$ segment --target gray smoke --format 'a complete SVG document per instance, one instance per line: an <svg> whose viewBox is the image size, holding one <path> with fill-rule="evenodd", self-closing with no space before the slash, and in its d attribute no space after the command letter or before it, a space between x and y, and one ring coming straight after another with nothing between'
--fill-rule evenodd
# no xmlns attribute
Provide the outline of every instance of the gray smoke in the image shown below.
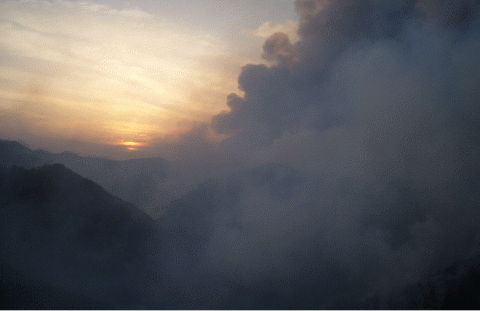
<svg viewBox="0 0 480 311"><path fill-rule="evenodd" d="M238 80L243 95L231 94L226 101L230 110L213 117L212 126L218 133L231 135L217 151L229 159L240 157L249 166L274 162L289 166L263 166L201 186L188 197L173 204L171 210L188 210L182 218L167 216L159 222L170 232L180 230L189 236L191 242L171 242L169 246L195 259L185 261L198 274L199 285L207 279L219 283L217 294L228 302L220 306L320 308L329 307L337 299L361 299L395 290L457 260L478 254L480 250L479 208L480 150L480 120L479 4L475 1L402 1L348 0L332 1L296 0L296 7L300 16L299 41L292 45L285 34L277 33L265 41L263 57L273 65L248 65L243 68ZM178 272L186 263L170 265L172 278L181 283L195 279L194 272L182 280Z"/></svg>

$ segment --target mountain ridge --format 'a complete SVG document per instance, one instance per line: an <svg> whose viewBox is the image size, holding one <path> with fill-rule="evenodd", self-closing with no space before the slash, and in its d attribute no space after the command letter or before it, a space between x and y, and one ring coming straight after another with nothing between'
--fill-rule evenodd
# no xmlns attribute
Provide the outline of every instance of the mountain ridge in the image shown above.
<svg viewBox="0 0 480 311"><path fill-rule="evenodd" d="M111 193L149 213L151 206L168 204L173 199L183 194L181 183L178 179L179 173L170 162L160 157L135 159L118 161L99 157L84 157L72 152L53 153L43 150L32 150L17 141L0 140L0 165L9 166L15 165L27 168L31 168L58 163L64 165L84 177L92 180L99 184ZM171 187L175 185L180 183L180 187Z"/></svg>
<svg viewBox="0 0 480 311"><path fill-rule="evenodd" d="M144 305L145 295L141 292L149 278L154 276L157 263L154 254L159 241L156 236L157 230L155 223L148 215L134 206L110 194L92 181L84 178L59 163L30 169L16 166L0 168L0 243L2 250L0 264L17 271L31 279L33 288L41 288L36 282L45 282L54 288L90 299L115 308L138 308ZM15 278L6 283L14 286Z"/></svg>

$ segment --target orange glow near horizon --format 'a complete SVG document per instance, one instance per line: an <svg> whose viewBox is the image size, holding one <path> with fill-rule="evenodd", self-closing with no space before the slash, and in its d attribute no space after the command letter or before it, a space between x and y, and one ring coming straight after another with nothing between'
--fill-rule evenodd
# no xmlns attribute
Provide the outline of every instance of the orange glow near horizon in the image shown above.
<svg viewBox="0 0 480 311"><path fill-rule="evenodd" d="M122 141L124 140L117 142L113 143L113 145L118 146L122 146L126 147L127 150L133 151L137 151L141 147L149 146L150 145L144 142L126 141Z"/></svg>

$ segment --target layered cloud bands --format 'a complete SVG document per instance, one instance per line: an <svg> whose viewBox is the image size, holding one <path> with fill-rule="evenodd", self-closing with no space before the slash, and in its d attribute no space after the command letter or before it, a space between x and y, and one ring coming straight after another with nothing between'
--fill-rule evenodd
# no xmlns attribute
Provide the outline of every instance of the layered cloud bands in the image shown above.
<svg viewBox="0 0 480 311"><path fill-rule="evenodd" d="M90 2L62 1L10 1L0 2L0 128L3 137L21 138L33 142L32 133L43 138L48 137L50 141L42 145L61 150L53 140L74 140L100 144L122 145L126 142L135 143L138 149L150 144L152 140L176 135L188 131L193 123L206 120L219 111L218 104L228 94L231 82L226 71L211 58L228 58L225 42L215 34L196 28L185 26L161 16L152 15L137 8L127 8L119 9Z"/></svg>
<svg viewBox="0 0 480 311"><path fill-rule="evenodd" d="M175 210L183 206L196 215L182 227L187 236L200 245L192 259L203 271L210 269L225 286L215 292L239 298L231 306L249 307L326 308L347 297L359 299L394 290L458 259L478 254L480 250L479 210L480 144L479 127L480 63L477 58L480 45L479 3L469 1L326 1L298 0L295 4L300 15L299 41L292 44L285 34L277 33L266 39L263 57L273 65L246 65L238 80L243 95L231 94L227 102L229 109L213 118L212 126L219 133L231 136L219 147L225 155L231 152L251 164L275 162L295 167L300 173L280 167L259 168L216 184L208 183L197 191L205 200L178 201ZM185 253L194 252L188 243L171 243ZM242 290L233 294L226 289L236 283Z"/></svg>

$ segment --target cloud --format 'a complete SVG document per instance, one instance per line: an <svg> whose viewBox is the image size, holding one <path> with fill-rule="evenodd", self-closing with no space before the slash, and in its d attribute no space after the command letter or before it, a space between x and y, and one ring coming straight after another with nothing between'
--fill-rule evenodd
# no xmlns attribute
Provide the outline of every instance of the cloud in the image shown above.
<svg viewBox="0 0 480 311"><path fill-rule="evenodd" d="M426 18L416 1L380 4L372 1L297 1L297 10L302 14L299 27L300 41L292 45L286 35L274 34L265 41L263 58L277 62L271 66L259 65L246 65L238 78L240 90L246 93L242 96L230 95L227 102L230 110L222 113L214 118L212 124L221 133L231 133L238 131L250 136L251 128L263 128L265 133L270 133L269 141L279 138L283 133L309 127L327 129L341 122L343 118L352 117L361 100L368 101L377 97L376 101L381 101L380 94L376 95L367 81L378 84L380 90L390 88L399 95L408 93L407 88L423 79L430 86L440 87L425 77L427 68L417 68L419 64L433 67L447 60L436 59L446 53L442 46L453 49L460 48L449 36L460 30L456 24L446 28L438 28ZM410 102L421 101L420 96L429 96L419 91L408 94ZM464 16L475 16L475 9L470 5L463 5ZM437 45L429 49L420 46L421 36ZM294 58L299 60L292 68L291 63ZM432 88L425 88L425 93L430 92ZM430 59L421 54L429 54ZM373 94L367 94L370 88Z"/></svg>
<svg viewBox="0 0 480 311"><path fill-rule="evenodd" d="M152 18L153 16L146 12L138 8L122 9L123 10L112 9L105 5L90 3L82 2L78 4L84 8L91 11L104 14L113 15L118 15L130 17L141 18L145 19L146 18ZM70 8L76 5L75 4L67 1L63 1L63 4Z"/></svg>
<svg viewBox="0 0 480 311"><path fill-rule="evenodd" d="M285 33L278 32L269 37L265 42L263 48L264 52L262 58L268 61L273 61L277 62L280 66L289 66L293 64L296 60L295 51L294 46L290 42L288 37Z"/></svg>
<svg viewBox="0 0 480 311"><path fill-rule="evenodd" d="M457 260L479 254L478 206L479 146L478 132L479 64L478 60L480 7L467 1L320 1L306 0L295 2L300 16L298 43L291 44L285 34L276 34L266 40L264 54L273 64L245 65L238 78L240 94L230 94L227 99L228 110L213 117L211 126L217 133L229 136L211 153L224 155L224 162L234 159L248 167L274 162L285 164L298 170L282 175L282 168L258 168L202 185L197 191L207 198L180 202L172 208L184 206L193 216L181 224L198 248L191 251L200 270L205 269L228 285L231 305L244 307L309 308L330 308L335 299L361 299L395 290ZM295 55L295 61L286 62L282 57ZM189 254L187 241L183 250Z"/></svg>
<svg viewBox="0 0 480 311"><path fill-rule="evenodd" d="M298 41L298 37L297 33L298 29L298 21L289 20L283 23L276 23L268 21L259 26L253 33L253 34L257 36L265 39L271 36L276 33L280 32L286 34L294 42Z"/></svg>

